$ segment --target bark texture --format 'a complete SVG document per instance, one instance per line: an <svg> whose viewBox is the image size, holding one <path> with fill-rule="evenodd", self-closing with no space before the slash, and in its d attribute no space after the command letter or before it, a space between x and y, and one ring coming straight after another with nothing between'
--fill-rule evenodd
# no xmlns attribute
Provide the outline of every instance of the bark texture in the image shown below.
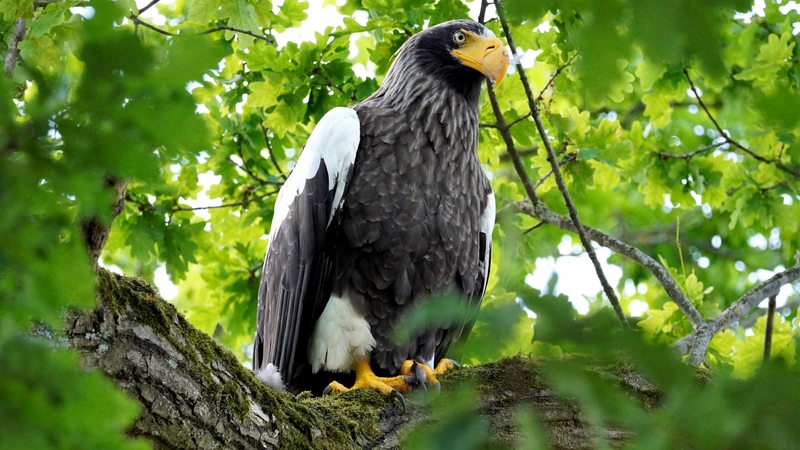
<svg viewBox="0 0 800 450"><path fill-rule="evenodd" d="M151 439L154 448L243 449L268 448L396 448L404 436L419 425L435 421L422 393L407 395L408 408L405 412L397 402L374 392L361 391L323 398L277 392L265 387L226 349L193 327L149 285L141 280L113 274L101 269L99 273L99 307L92 311L71 312L66 321L66 333L69 343L81 353L86 365L99 367L130 396L142 404L142 413L130 430L130 434ZM513 445L518 437L514 417L518 408L530 408L540 420L554 448L572 449L591 448L593 438L600 438L613 445L623 444L626 435L623 431L610 428L593 437L581 419L579 407L554 395L547 387L538 372L536 359L519 356L489 364L456 370L442 379L442 396L468 381L477 387L479 411L490 426L493 441L500 445ZM657 394L634 375L619 375L620 381L640 398L654 398Z"/></svg>

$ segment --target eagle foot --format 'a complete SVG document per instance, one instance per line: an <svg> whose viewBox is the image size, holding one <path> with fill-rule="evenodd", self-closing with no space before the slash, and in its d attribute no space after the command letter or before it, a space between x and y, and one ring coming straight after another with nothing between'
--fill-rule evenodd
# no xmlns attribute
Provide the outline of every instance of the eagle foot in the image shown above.
<svg viewBox="0 0 800 450"><path fill-rule="evenodd" d="M328 395L334 393L341 393L357 389L373 389L385 395L394 397L400 401L404 412L406 411L406 402L401 392L406 392L411 390L413 379L405 375L400 375L392 377L380 377L374 374L370 366L368 361L361 361L356 363L355 369L356 375L356 380L352 387L348 388L336 381L331 382L323 391L323 395Z"/></svg>
<svg viewBox="0 0 800 450"><path fill-rule="evenodd" d="M447 371L461 366L460 364L453 360L446 358L442 358L433 370L426 364L418 362L414 360L406 360L401 366L400 373L415 381L410 383L415 387L419 386L426 390L429 385L436 391L440 391L440 384L437 375L441 375Z"/></svg>

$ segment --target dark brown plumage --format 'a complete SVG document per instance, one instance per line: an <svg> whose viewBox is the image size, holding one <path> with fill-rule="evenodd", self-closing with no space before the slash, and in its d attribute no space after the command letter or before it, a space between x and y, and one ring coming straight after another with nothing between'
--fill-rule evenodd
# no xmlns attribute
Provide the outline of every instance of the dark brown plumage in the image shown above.
<svg viewBox="0 0 800 450"><path fill-rule="evenodd" d="M471 323L446 324L420 333L407 343L394 342L394 330L413 305L442 294L455 294L477 311L485 288L490 261L494 203L491 188L477 158L478 102L483 78L502 79L509 60L501 43L483 26L471 21L452 21L416 34L399 51L380 90L352 108L335 108L317 125L296 167L279 196L259 294L258 330L254 347L254 370L269 384L277 367L292 390L309 389L318 373L351 371L357 362L368 359L375 371L395 375L405 359L432 364L446 356L451 344L469 330Z"/></svg>

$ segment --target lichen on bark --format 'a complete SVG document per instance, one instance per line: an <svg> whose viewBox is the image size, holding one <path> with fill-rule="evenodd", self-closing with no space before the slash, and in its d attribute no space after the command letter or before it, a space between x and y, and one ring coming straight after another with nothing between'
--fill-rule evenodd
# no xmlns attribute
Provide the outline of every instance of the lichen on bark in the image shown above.
<svg viewBox="0 0 800 450"><path fill-rule="evenodd" d="M273 448L348 447L354 438L367 443L377 434L376 422L364 419L379 417L376 404L362 403L359 408L348 407L347 399L303 399L267 388L225 348L192 326L148 284L140 279L122 276L100 269L98 273L99 307L92 311L72 311L66 322L66 331L70 344L81 352L86 365L98 366L132 397L138 399L143 407L142 414L131 429L131 434L150 438L156 448Z"/></svg>
<svg viewBox="0 0 800 450"><path fill-rule="evenodd" d="M305 392L297 396L267 388L224 347L192 326L145 281L98 269L98 307L91 311L72 311L64 324L69 344L80 352L86 365L100 368L127 394L141 403L142 413L130 429L130 435L148 438L155 448L242 449L259 448L396 448L408 436L437 421L436 410L428 405L434 393L414 392L407 396L407 411L395 400L367 389L318 399ZM522 408L535 412L553 448L590 448L594 437L580 418L580 407L551 393L539 371L540 360L526 356L515 356L492 363L458 369L443 375L441 396L450 396L461 386L471 386L477 396L477 415L489 428L492 445L514 446L520 437L514 415ZM601 438L614 446L624 442L626 433L610 427L601 431ZM653 395L644 388L618 374L634 395Z"/></svg>

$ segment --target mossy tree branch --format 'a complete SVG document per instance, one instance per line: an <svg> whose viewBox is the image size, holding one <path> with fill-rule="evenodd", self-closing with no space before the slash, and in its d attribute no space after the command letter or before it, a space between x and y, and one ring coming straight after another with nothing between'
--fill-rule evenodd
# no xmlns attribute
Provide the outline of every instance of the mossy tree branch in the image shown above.
<svg viewBox="0 0 800 450"><path fill-rule="evenodd" d="M226 349L192 326L148 284L139 279L122 276L99 269L98 274L99 307L92 311L72 311L64 322L68 343L82 354L85 365L99 368L130 396L142 404L142 413L130 430L131 435L148 438L155 448L396 448L404 437L419 425L432 420L432 411L426 404L432 394L412 393L407 397L409 408L405 413L392 400L372 391L358 391L333 397L313 398L306 394L297 396L268 389ZM528 357L517 356L489 364L460 369L444 376L442 395L450 395L460 385L472 386L478 393L478 411L491 429L491 441L506 446L515 444L519 437L514 418L519 408L528 408L537 416L554 448L587 448L598 438L617 445L623 442L628 433L612 427L600 430L599 437L584 424L579 405L560 399L549 390L538 370L538 362ZM631 387L638 398L652 397L651 388L644 382Z"/></svg>

